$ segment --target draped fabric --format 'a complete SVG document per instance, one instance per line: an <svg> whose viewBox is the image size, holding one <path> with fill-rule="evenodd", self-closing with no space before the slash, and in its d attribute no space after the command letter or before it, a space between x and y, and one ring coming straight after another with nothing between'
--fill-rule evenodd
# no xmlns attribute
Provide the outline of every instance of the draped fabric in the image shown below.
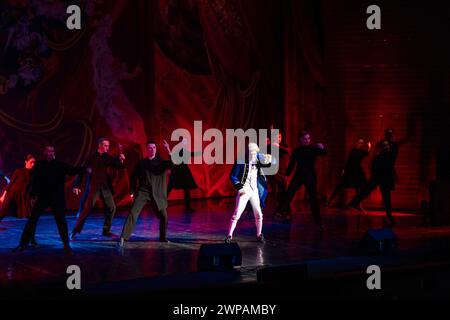
<svg viewBox="0 0 450 320"><path fill-rule="evenodd" d="M23 163L23 157L30 152L39 155L42 144L49 142L55 145L57 158L75 165L83 164L88 155L94 151L97 137L104 136L112 140L112 153L116 153L118 143L123 144L130 164L140 157L148 128L144 123L150 114L152 85L151 54L152 43L147 40L152 33L149 17L152 11L148 7L148 1L136 1L130 2L121 0L112 2L75 1L83 10L82 31L68 31L65 25L66 14L64 2L32 1L10 1L1 3L2 15L0 34L0 42L2 58L0 64L0 76L3 80L0 101L0 167L8 173ZM118 205L130 203L127 195L128 183L127 172L115 174ZM78 200L68 191L68 207L76 208ZM67 191L71 190L69 182Z"/></svg>
<svg viewBox="0 0 450 320"><path fill-rule="evenodd" d="M282 117L280 111L282 107L282 72L280 55L281 7L277 1L244 1L200 0L198 1L159 1L157 16L158 24L156 37L158 46L155 46L156 112L162 136L168 137L173 130L179 128L187 128L193 136L193 122L201 119L204 131L210 128L217 128L225 135L225 129L269 128L271 124L280 124ZM230 165L189 165L200 189L193 191L193 196L203 197L231 195L235 193L228 180ZM183 193L174 191L172 198L180 197Z"/></svg>
<svg viewBox="0 0 450 320"><path fill-rule="evenodd" d="M0 167L8 173L22 164L22 158L28 153L39 153L40 144L50 141L55 144L58 158L72 164L82 164L95 148L97 136L106 136L112 140L112 154L116 153L118 144L123 144L127 158L127 172L115 172L117 189L116 199L119 205L129 205L127 173L142 155L146 138L156 139L163 158L162 139L169 140L173 129L186 128L193 134L193 121L202 120L203 129L216 128L225 133L225 129L267 129L271 126L286 130L288 141L295 146L295 135L301 127L323 132L323 124L318 121L323 76L316 44L302 24L292 25L303 14L309 16L294 0L286 11L286 2L267 0L233 0L75 1L83 10L83 27L81 31L67 31L64 22L66 17L63 2L57 4L39 0L29 1L8 1L3 3L0 36L2 55L0 66L1 93L0 98ZM194 197L225 196L235 194L228 181L229 165L190 164L199 188L192 193ZM67 183L68 206L76 209L78 200ZM175 191L170 195L172 199L181 197L183 193ZM286 47L286 28L290 35L290 47ZM304 21L310 29L312 20ZM288 88L285 83L297 84ZM288 15L290 24L284 25Z"/></svg>
<svg viewBox="0 0 450 320"><path fill-rule="evenodd" d="M200 19L204 30L206 46L208 50L213 73L218 85L217 94L214 110L219 116L215 121L214 126L218 128L266 128L281 116L273 111L280 109L282 101L281 64L280 53L281 39L280 4L273 1L243 1L199 0Z"/></svg>

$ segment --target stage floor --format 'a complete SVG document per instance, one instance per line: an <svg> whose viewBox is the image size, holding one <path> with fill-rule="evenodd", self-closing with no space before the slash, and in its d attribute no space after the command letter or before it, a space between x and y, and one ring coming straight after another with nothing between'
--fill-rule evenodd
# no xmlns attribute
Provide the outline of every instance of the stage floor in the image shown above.
<svg viewBox="0 0 450 320"><path fill-rule="evenodd" d="M119 212L114 219L112 231L116 235L112 239L101 236L103 220L102 213L94 213L88 218L83 231L72 244L75 255L65 256L53 218L50 214L43 215L38 225L36 238L40 246L18 253L10 252L17 245L26 220L7 217L0 224L0 285L18 285L28 287L35 284L48 283L67 277L66 270L67 266L75 264L81 267L83 285L87 286L143 278L191 274L197 271L198 250L202 244L223 242L234 203L234 198L191 201L196 212L186 213L182 204L172 202L168 208L169 218L169 238L171 243L158 243L158 219L150 210L144 209L134 234L121 253L115 247L126 216L126 211ZM308 263L308 272L314 276L334 274L341 272L353 272L366 265L368 260L357 260L365 255L360 250L360 240L368 229L382 227L384 212L370 211L368 217L359 217L357 213L337 208L323 208L324 232L320 232L313 222L307 205L301 202L293 204L294 211L293 220L290 224L278 223L273 220L270 208L266 210L263 230L267 244L256 243L254 219L252 213L245 213L239 222L233 238L242 249L242 267L237 269L239 276L232 278L234 282L256 282L256 271L262 267L302 263ZM422 227L422 215L394 212L397 224L394 230L399 239L399 251L384 260L385 264L426 263L434 259L447 258L450 251L450 227ZM69 231L75 222L75 217L72 213L68 217ZM216 278L217 282L231 280ZM158 282L158 286L165 287L164 282Z"/></svg>

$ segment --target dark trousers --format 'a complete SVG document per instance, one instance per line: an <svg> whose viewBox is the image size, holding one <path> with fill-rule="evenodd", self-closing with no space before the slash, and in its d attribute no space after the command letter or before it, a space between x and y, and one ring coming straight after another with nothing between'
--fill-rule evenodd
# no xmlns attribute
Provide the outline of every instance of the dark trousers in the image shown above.
<svg viewBox="0 0 450 320"><path fill-rule="evenodd" d="M101 187L103 188L91 189L87 197L85 205L83 209L80 214L72 233L81 233L83 227L86 220L88 216L91 212L99 196L104 206L104 221L103 232L109 232L111 228L112 222L114 216L116 211L116 207L113 196L110 189L105 187Z"/></svg>
<svg viewBox="0 0 450 320"><path fill-rule="evenodd" d="M159 210L150 192L138 191L137 195L134 201L129 214L123 228L121 237L128 241L130 237L134 230L139 216L143 208L147 203L151 204L157 215L160 221L159 232L160 230L160 239L165 241L167 233L167 225L168 223L167 212L165 208Z"/></svg>
<svg viewBox="0 0 450 320"><path fill-rule="evenodd" d="M379 186L382 197L384 203L386 214L389 218L392 218L391 197L391 188L378 183L376 180L372 179L368 182L367 186L352 199L349 204L350 206L354 207L358 206L360 202L364 200L369 194Z"/></svg>
<svg viewBox="0 0 450 320"><path fill-rule="evenodd" d="M342 180L338 183L333 192L327 202L331 204L332 200L334 199L338 192L339 192L346 188L344 181L341 179ZM354 188L356 194L359 194L362 190L362 188Z"/></svg>
<svg viewBox="0 0 450 320"><path fill-rule="evenodd" d="M28 245L31 239L34 239L35 235L36 228L39 218L46 208L50 207L54 216L57 226L59 234L64 246L69 246L68 228L67 223L65 216L65 209L63 204L57 203L52 203L49 201L44 201L38 199L31 211L31 215L26 224L22 234L20 242L20 246L24 246Z"/></svg>
<svg viewBox="0 0 450 320"><path fill-rule="evenodd" d="M191 209L190 204L190 190L188 189L184 189L184 196L185 208L187 209ZM173 188L172 184L169 182L167 190L167 196L168 198L171 191Z"/></svg>
<svg viewBox="0 0 450 320"><path fill-rule="evenodd" d="M286 185L284 180L284 176L280 176L276 175L274 176L269 176L267 177L271 190L270 190L275 196L276 203L279 205L283 202L287 191L287 185Z"/></svg>
<svg viewBox="0 0 450 320"><path fill-rule="evenodd" d="M288 187L288 189L284 198L277 211L280 212L286 212L290 210L290 204L296 193L301 186L304 185L308 193L311 211L313 218L316 223L320 223L321 221L320 207L318 199L317 186L315 177L304 177L294 176Z"/></svg>

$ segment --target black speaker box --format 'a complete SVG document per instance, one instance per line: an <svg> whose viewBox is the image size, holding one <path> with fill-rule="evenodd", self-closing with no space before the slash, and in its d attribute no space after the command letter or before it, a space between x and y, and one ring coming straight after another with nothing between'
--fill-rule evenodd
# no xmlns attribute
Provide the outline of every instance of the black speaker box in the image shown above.
<svg viewBox="0 0 450 320"><path fill-rule="evenodd" d="M380 229L371 229L363 236L362 243L363 248L366 253L373 254L384 254L392 252L397 249L398 240L396 235L391 229L387 228Z"/></svg>
<svg viewBox="0 0 450 320"><path fill-rule="evenodd" d="M242 255L240 247L237 243L232 243L228 244L225 243L221 244L204 244L200 247L197 266L199 271L209 271L216 270L231 269L235 266L240 266L242 263Z"/></svg>

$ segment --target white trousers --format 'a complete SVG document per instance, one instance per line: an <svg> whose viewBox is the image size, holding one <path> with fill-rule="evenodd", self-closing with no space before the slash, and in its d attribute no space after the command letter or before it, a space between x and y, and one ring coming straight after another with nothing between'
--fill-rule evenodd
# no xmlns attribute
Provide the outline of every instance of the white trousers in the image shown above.
<svg viewBox="0 0 450 320"><path fill-rule="evenodd" d="M228 233L229 236L232 236L237 224L237 223L246 207L249 200L253 210L255 218L256 230L256 237L260 236L262 232L262 227L263 217L262 210L260 204L260 200L257 188L256 187L254 191L250 188L244 187L245 192L242 196L239 192L236 197L236 204L234 212L231 218Z"/></svg>

